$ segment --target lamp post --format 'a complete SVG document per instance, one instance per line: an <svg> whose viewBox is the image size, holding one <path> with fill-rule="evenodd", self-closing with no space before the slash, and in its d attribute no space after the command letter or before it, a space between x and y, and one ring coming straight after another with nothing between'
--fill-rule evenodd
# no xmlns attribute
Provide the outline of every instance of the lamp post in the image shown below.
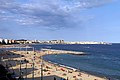
<svg viewBox="0 0 120 80"><path fill-rule="evenodd" d="M43 80L43 62L41 62L41 80Z"/></svg>
<svg viewBox="0 0 120 80"><path fill-rule="evenodd" d="M25 69L26 73L25 71L26 75L25 80L27 80L27 60L25 58L24 61L26 65Z"/></svg>
<svg viewBox="0 0 120 80"><path fill-rule="evenodd" d="M33 61L33 66L32 67L33 71L32 76L32 80L34 80L34 59Z"/></svg>
<svg viewBox="0 0 120 80"><path fill-rule="evenodd" d="M20 67L19 71L20 75L19 73L20 77L19 75L20 79L21 80L22 76L21 77L21 53L20 55ZM19 47L20 51L20 54L21 52L21 47Z"/></svg>
<svg viewBox="0 0 120 80"><path fill-rule="evenodd" d="M43 64L42 55L41 57L41 79L39 80L43 80Z"/></svg>
<svg viewBox="0 0 120 80"><path fill-rule="evenodd" d="M27 80L27 60L25 58L26 68L26 80ZM27 54L27 45L26 47L26 56Z"/></svg>
<svg viewBox="0 0 120 80"><path fill-rule="evenodd" d="M34 80L34 58L35 60L34 55L32 60L33 62L32 70L33 68L32 79L33 80ZM34 51L34 46L33 49L33 54L35 54Z"/></svg>

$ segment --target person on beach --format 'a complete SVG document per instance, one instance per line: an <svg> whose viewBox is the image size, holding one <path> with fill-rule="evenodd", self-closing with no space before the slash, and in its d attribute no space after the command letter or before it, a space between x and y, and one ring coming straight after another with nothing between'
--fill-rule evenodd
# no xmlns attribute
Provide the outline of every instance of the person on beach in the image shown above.
<svg viewBox="0 0 120 80"><path fill-rule="evenodd" d="M55 76L54 79L55 80L56 80Z"/></svg>
<svg viewBox="0 0 120 80"><path fill-rule="evenodd" d="M67 79L65 80L68 80L68 76Z"/></svg>
<svg viewBox="0 0 120 80"><path fill-rule="evenodd" d="M23 80L21 75L18 79L19 80Z"/></svg>
<svg viewBox="0 0 120 80"><path fill-rule="evenodd" d="M61 78L60 80L66 80L62 78Z"/></svg>

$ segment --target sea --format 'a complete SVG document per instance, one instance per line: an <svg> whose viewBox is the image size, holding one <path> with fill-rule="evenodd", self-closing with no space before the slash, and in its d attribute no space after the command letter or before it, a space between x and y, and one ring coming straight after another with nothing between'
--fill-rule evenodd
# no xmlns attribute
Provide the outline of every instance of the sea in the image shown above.
<svg viewBox="0 0 120 80"><path fill-rule="evenodd" d="M64 54L60 54L54 55L56 54L46 55L42 58L47 61L52 61L50 62L56 63L60 65L63 65L75 68L81 71L94 75L102 77L106 77L110 79L111 80L120 80L120 44L105 45L101 44L96 45L80 44L53 44L47 45L43 44L40 44L36 45L30 45L36 49L34 50L40 50L42 48L54 49L61 50L76 51L83 52L89 55L80 55Z"/></svg>
<svg viewBox="0 0 120 80"><path fill-rule="evenodd" d="M108 80L120 80L120 44L115 44L113 43L112 45L108 45L100 44L97 45L93 44L87 45L89 44L34 44L29 46L34 47L34 50L39 51L43 48L52 49L61 50L76 51L83 52L88 55L81 55L65 54L52 54L43 56L43 58L46 62L47 61L60 65L68 66L79 70L83 72L98 76L102 77L106 77L110 79ZM22 50L26 50L25 47L24 49L20 49ZM29 50L31 49L26 49ZM18 50L20 50L19 48Z"/></svg>

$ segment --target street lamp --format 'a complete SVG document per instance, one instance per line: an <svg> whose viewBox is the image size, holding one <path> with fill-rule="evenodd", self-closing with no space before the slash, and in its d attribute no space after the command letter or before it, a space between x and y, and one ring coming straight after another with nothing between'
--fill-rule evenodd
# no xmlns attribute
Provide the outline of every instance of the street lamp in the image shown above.
<svg viewBox="0 0 120 80"><path fill-rule="evenodd" d="M20 79L21 80L22 76L21 75L21 54L20 55L20 68L19 70L20 76L19 75ZM20 51L19 49L20 53L21 53L21 46L20 48L19 46Z"/></svg>
<svg viewBox="0 0 120 80"><path fill-rule="evenodd" d="M26 68L26 80L27 80L27 60L25 58ZM26 55L28 53L27 50L27 45L26 48Z"/></svg>
<svg viewBox="0 0 120 80"><path fill-rule="evenodd" d="M35 60L34 55L32 60L33 62L32 68L33 70L32 76L32 80L34 80L34 58ZM34 51L34 46L33 49L33 54L35 54Z"/></svg>
<svg viewBox="0 0 120 80"><path fill-rule="evenodd" d="M32 76L32 80L34 80L34 59L33 61L33 66L32 67L33 71Z"/></svg>
<svg viewBox="0 0 120 80"><path fill-rule="evenodd" d="M40 80L43 80L43 60L42 59L43 59L41 54L41 78Z"/></svg>

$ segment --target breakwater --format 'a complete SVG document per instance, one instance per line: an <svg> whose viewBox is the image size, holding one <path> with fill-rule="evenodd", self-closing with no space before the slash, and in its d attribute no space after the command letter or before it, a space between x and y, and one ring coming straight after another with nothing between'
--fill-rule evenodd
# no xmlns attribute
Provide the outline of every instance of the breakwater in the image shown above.
<svg viewBox="0 0 120 80"><path fill-rule="evenodd" d="M84 52L82 52L72 51L60 50L50 49L43 49L41 50L47 53L45 54L67 54L80 55L88 55Z"/></svg>

